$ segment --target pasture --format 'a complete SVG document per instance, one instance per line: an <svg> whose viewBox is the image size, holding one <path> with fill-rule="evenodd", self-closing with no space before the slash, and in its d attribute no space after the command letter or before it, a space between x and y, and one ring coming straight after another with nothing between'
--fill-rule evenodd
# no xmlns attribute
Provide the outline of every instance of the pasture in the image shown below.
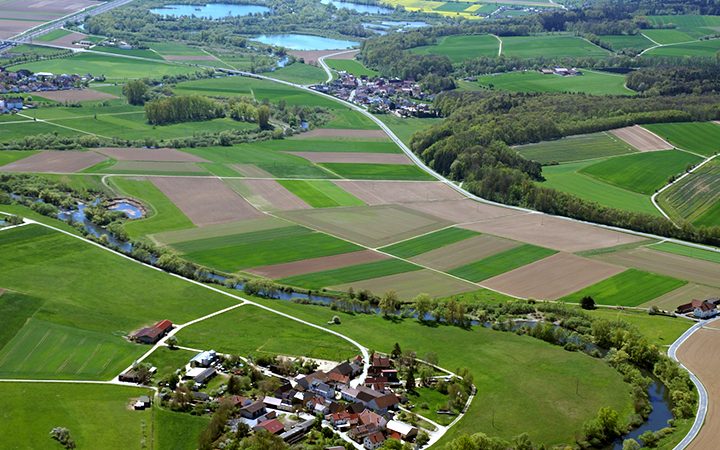
<svg viewBox="0 0 720 450"><path fill-rule="evenodd" d="M647 152L611 158L582 168L579 172L618 187L642 194L650 195L665 185L671 177L681 174L686 170L688 166L700 162L700 158L686 152L675 150Z"/></svg>
<svg viewBox="0 0 720 450"><path fill-rule="evenodd" d="M603 42L609 44L612 49L617 52L626 49L633 49L642 50L650 47L654 45L649 39L639 32L638 34L632 35L599 35L598 38Z"/></svg>
<svg viewBox="0 0 720 450"><path fill-rule="evenodd" d="M547 141L515 147L518 152L525 158L545 164L556 162L563 163L620 155L636 152L634 148L609 133L602 132L589 134L571 136L552 141Z"/></svg>
<svg viewBox="0 0 720 450"><path fill-rule="evenodd" d="M358 281L404 273L418 270L422 267L407 262L396 259L388 259L384 260L329 270L298 275L281 279L280 282L284 284L311 289L320 289L324 287L357 282Z"/></svg>
<svg viewBox="0 0 720 450"><path fill-rule="evenodd" d="M364 204L361 200L329 181L282 180L279 180L280 184L314 208L323 208L347 206L363 206Z"/></svg>
<svg viewBox="0 0 720 450"><path fill-rule="evenodd" d="M581 299L586 296L592 297L596 303L604 305L631 306L636 306L640 305L681 287L688 282L667 276L642 271L635 269L629 269L621 273L567 296L563 297L562 301L574 303L580 303Z"/></svg>
<svg viewBox="0 0 720 450"><path fill-rule="evenodd" d="M386 114L382 114L377 116L386 125L407 145L409 145L412 135L416 132L438 123L444 119L438 118L398 118L397 116Z"/></svg>
<svg viewBox="0 0 720 450"><path fill-rule="evenodd" d="M656 315L654 316L648 315L646 311L642 311L625 309L617 309L600 308L593 310L584 310L584 313L592 317L615 321L623 321L635 326L645 336L652 342L661 346L670 345L686 331L692 324L692 322L678 318Z"/></svg>
<svg viewBox="0 0 720 450"><path fill-rule="evenodd" d="M204 416L195 416L190 414L175 412L168 410L158 408L154 411L155 419L154 435L155 443L157 448L169 448L177 450L195 450L197 446L197 440L200 435L206 428L211 418Z"/></svg>
<svg viewBox="0 0 720 450"><path fill-rule="evenodd" d="M455 243L480 235L480 233L470 230L452 227L441 230L424 235L384 247L380 250L401 258L409 258Z"/></svg>
<svg viewBox="0 0 720 450"><path fill-rule="evenodd" d="M664 57L701 57L714 58L716 54L720 49L720 39L715 39L711 40L707 40L684 43L673 44L655 48L643 54L649 57L657 56Z"/></svg>
<svg viewBox="0 0 720 450"><path fill-rule="evenodd" d="M371 77L379 76L379 72L366 67L359 61L351 59L325 59L326 64L332 69L338 71L344 71L358 77L364 76Z"/></svg>
<svg viewBox="0 0 720 450"><path fill-rule="evenodd" d="M415 180L420 181L435 180L435 178L415 165L382 164L360 163L321 163L320 166L325 168L343 178L350 179L381 180Z"/></svg>
<svg viewBox="0 0 720 450"><path fill-rule="evenodd" d="M502 37L503 45L503 55L514 57L528 58L544 56L545 57L600 57L609 56L609 52L585 40L578 37L567 35L550 35L516 36Z"/></svg>
<svg viewBox="0 0 720 450"><path fill-rule="evenodd" d="M17 449L36 449L63 448L48 436L52 428L60 426L68 428L78 448L90 448L102 450L146 448L144 443L152 440L153 410L135 411L128 407L131 399L144 395L152 395L152 390L134 387L86 384L19 383L3 383L0 399L0 432L3 436L3 447Z"/></svg>
<svg viewBox="0 0 720 450"><path fill-rule="evenodd" d="M401 301L411 301L419 294L423 293L435 298L476 291L479 287L472 283L454 278L446 274L426 269L422 269L391 275L383 276L339 285L329 286L329 290L341 292L345 292L352 288L357 292L361 290L368 290L377 294L381 294L393 290Z"/></svg>
<svg viewBox="0 0 720 450"><path fill-rule="evenodd" d="M320 83L326 80L327 76L324 70L317 66L296 62L285 67L277 69L271 72L270 76L282 80L304 85Z"/></svg>
<svg viewBox="0 0 720 450"><path fill-rule="evenodd" d="M691 174L661 193L658 197L658 201L666 212L672 217L698 225L713 226L720 225L720 164L716 159L704 165Z"/></svg>
<svg viewBox="0 0 720 450"><path fill-rule="evenodd" d="M706 156L712 156L720 151L720 125L713 122L685 122L683 123L672 123L644 125L644 128L660 136L677 148Z"/></svg>
<svg viewBox="0 0 720 450"><path fill-rule="evenodd" d="M410 49L412 53L423 55L428 54L447 56L454 63L458 63L468 59L480 57L498 57L499 43L498 39L491 35L487 34L481 35L456 35L443 37L439 38L436 44L432 45L417 47Z"/></svg>
<svg viewBox="0 0 720 450"><path fill-rule="evenodd" d="M664 252L685 256L692 258L713 262L720 264L720 252L694 248L669 242L665 242L657 244L651 246L652 249Z"/></svg>
<svg viewBox="0 0 720 450"><path fill-rule="evenodd" d="M583 70L583 75L567 76L562 76L551 74L544 74L534 70L530 71L512 72L479 76L478 81L480 86L491 89L518 92L576 92L597 95L632 95L636 93L625 87L625 77L621 75L587 70Z"/></svg>
<svg viewBox="0 0 720 450"><path fill-rule="evenodd" d="M698 38L707 35L715 35L720 25L720 19L718 16L685 14L683 15L669 15L647 16L648 20L653 24L659 26L664 26L675 25L675 29L686 33L694 38Z"/></svg>
<svg viewBox="0 0 720 450"><path fill-rule="evenodd" d="M676 29L647 29L642 31L642 34L648 38L662 45L669 45L694 41L694 37L687 33Z"/></svg>
<svg viewBox="0 0 720 450"><path fill-rule="evenodd" d="M553 255L556 251L528 244L524 244L474 262L449 270L448 273L473 282L479 282Z"/></svg>
<svg viewBox="0 0 720 450"><path fill-rule="evenodd" d="M21 151L5 150L0 152L0 167L5 165L22 159L33 155L37 153L37 151Z"/></svg>

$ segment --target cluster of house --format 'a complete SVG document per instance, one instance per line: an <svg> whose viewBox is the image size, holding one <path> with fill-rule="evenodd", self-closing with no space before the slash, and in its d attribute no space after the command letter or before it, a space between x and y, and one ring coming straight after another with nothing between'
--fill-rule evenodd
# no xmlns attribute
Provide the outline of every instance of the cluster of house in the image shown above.
<svg viewBox="0 0 720 450"><path fill-rule="evenodd" d="M553 68L543 68L538 71L544 75L548 75L571 76L578 76L583 75L582 71L576 68L555 67Z"/></svg>
<svg viewBox="0 0 720 450"><path fill-rule="evenodd" d="M66 74L57 75L47 72L40 72L34 73L25 69L23 69L13 72L0 68L0 94L13 94L35 92L66 90L80 88L83 83L92 80L92 76L88 75L83 76L75 74L70 75Z"/></svg>
<svg viewBox="0 0 720 450"><path fill-rule="evenodd" d="M370 108L382 113L391 113L401 117L427 117L436 115L430 104L434 100L434 95L423 92L418 82L393 78L357 76L340 70L338 78L327 84L315 85L310 88L323 92L353 103Z"/></svg>
<svg viewBox="0 0 720 450"><path fill-rule="evenodd" d="M21 98L0 98L0 114L5 114L14 113L18 112L22 110L24 105L24 100Z"/></svg>
<svg viewBox="0 0 720 450"><path fill-rule="evenodd" d="M688 303L683 304L677 307L676 314L689 315L699 319L705 319L713 317L719 314L720 312L717 308L718 304L720 304L720 298L711 298L704 300L695 299Z"/></svg>

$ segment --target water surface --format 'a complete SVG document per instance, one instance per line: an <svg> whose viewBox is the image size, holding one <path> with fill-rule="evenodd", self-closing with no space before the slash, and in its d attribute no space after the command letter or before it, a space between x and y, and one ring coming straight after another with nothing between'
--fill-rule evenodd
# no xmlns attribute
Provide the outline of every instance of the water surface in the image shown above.
<svg viewBox="0 0 720 450"><path fill-rule="evenodd" d="M346 40L335 39L319 36L300 34L290 34L279 34L263 35L257 36L251 39L267 45L278 46L293 50L330 50L337 49L339 50L352 48L360 44L358 42Z"/></svg>
<svg viewBox="0 0 720 450"><path fill-rule="evenodd" d="M200 5L172 4L159 8L149 9L152 13L165 16L180 17L186 17L193 16L208 19L220 19L229 17L246 16L252 14L263 14L271 11L270 8L261 5L241 4L210 3L212 4Z"/></svg>
<svg viewBox="0 0 720 450"><path fill-rule="evenodd" d="M338 8L352 10L360 13L367 14L392 14L394 11L394 9L377 5L365 4L356 3L336 0L321 0L321 4L331 4Z"/></svg>

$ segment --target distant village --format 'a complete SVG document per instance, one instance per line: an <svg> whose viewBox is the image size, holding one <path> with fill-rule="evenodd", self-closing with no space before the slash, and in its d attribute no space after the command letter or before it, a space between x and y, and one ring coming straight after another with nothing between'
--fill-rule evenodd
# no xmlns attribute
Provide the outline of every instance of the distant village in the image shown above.
<svg viewBox="0 0 720 450"><path fill-rule="evenodd" d="M327 428L349 445L335 448L376 450L388 439L413 443L415 448L422 448L438 431L435 426L410 411L413 406L407 395L414 387L415 367L422 365L426 378L420 380L426 388L462 382L460 378L437 371L434 367L412 360L412 369L407 370L407 360L403 360L400 368L395 358L377 353L372 354L367 362L360 355L338 364L325 361L321 371L315 361L279 356L261 357L254 361L209 350L194 355L185 366L156 382L160 389L157 399L164 407L196 414L208 413L224 405L232 410L226 425L235 434L241 428L253 432L265 431L278 436L291 445L298 442L312 429ZM173 329L172 322L165 320L133 333L129 338L137 343L155 344L165 338L164 344L170 346L167 336ZM158 376L156 368L136 365L119 376L119 382L149 384L149 377ZM153 399L143 396L132 400L131 407L142 410L151 406ZM438 413L456 416L458 412L449 406Z"/></svg>
<svg viewBox="0 0 720 450"><path fill-rule="evenodd" d="M16 95L37 92L58 91L63 90L80 89L92 79L89 75L86 76L61 74L57 75L50 73L40 72L36 73L23 69L13 72L0 68L0 95L8 96L0 99L0 114L6 114L21 111L24 106L24 101L22 97L10 97Z"/></svg>
<svg viewBox="0 0 720 450"><path fill-rule="evenodd" d="M338 78L329 83L310 86L314 90L332 95L341 99L366 107L372 112L393 114L399 117L432 117L436 115L431 105L434 95L422 91L421 87L417 82L395 78L358 76L340 70Z"/></svg>

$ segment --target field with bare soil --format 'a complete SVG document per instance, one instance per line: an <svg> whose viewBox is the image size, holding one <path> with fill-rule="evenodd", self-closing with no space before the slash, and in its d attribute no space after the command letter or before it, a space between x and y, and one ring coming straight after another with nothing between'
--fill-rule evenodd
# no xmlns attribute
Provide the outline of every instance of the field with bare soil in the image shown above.
<svg viewBox="0 0 720 450"><path fill-rule="evenodd" d="M397 182L387 181L357 181L340 180L332 182L369 205L377 205L399 203L424 202L441 202L462 199L460 194L440 182L421 182L401 181Z"/></svg>
<svg viewBox="0 0 720 450"><path fill-rule="evenodd" d="M674 148L673 146L655 134L638 125L612 130L611 133L630 145L641 151L649 151L666 150Z"/></svg>
<svg viewBox="0 0 720 450"><path fill-rule="evenodd" d="M419 255L411 258L412 261L435 269L445 271L477 261L520 245L518 242L513 241L489 235L481 235L445 246Z"/></svg>
<svg viewBox="0 0 720 450"><path fill-rule="evenodd" d="M431 270L424 269L416 271L359 281L330 287L329 290L346 291L351 287L356 291L367 289L377 294L381 294L391 290L395 291L401 300L410 300L422 292L435 297L474 291L480 289L477 285L454 278Z"/></svg>
<svg viewBox="0 0 720 450"><path fill-rule="evenodd" d="M289 152L293 155L301 157L315 163L362 163L385 164L394 164L405 165L412 164L410 160L406 155L402 154L371 153L349 152Z"/></svg>
<svg viewBox="0 0 720 450"><path fill-rule="evenodd" d="M304 209L311 209L310 205L289 191L278 182L270 179L266 180L254 179L256 180L228 180L227 183L243 195L251 203L264 210L275 211L280 211Z"/></svg>
<svg viewBox="0 0 720 450"><path fill-rule="evenodd" d="M261 276L274 279L284 278L296 275L324 271L377 261L390 258L384 254L369 250L363 250L361 251L310 259L276 265L257 267L246 271Z"/></svg>
<svg viewBox="0 0 720 450"><path fill-rule="evenodd" d="M146 161L169 162L209 162L204 159L191 154L168 148L155 149L133 148L98 148L93 150L119 161Z"/></svg>

